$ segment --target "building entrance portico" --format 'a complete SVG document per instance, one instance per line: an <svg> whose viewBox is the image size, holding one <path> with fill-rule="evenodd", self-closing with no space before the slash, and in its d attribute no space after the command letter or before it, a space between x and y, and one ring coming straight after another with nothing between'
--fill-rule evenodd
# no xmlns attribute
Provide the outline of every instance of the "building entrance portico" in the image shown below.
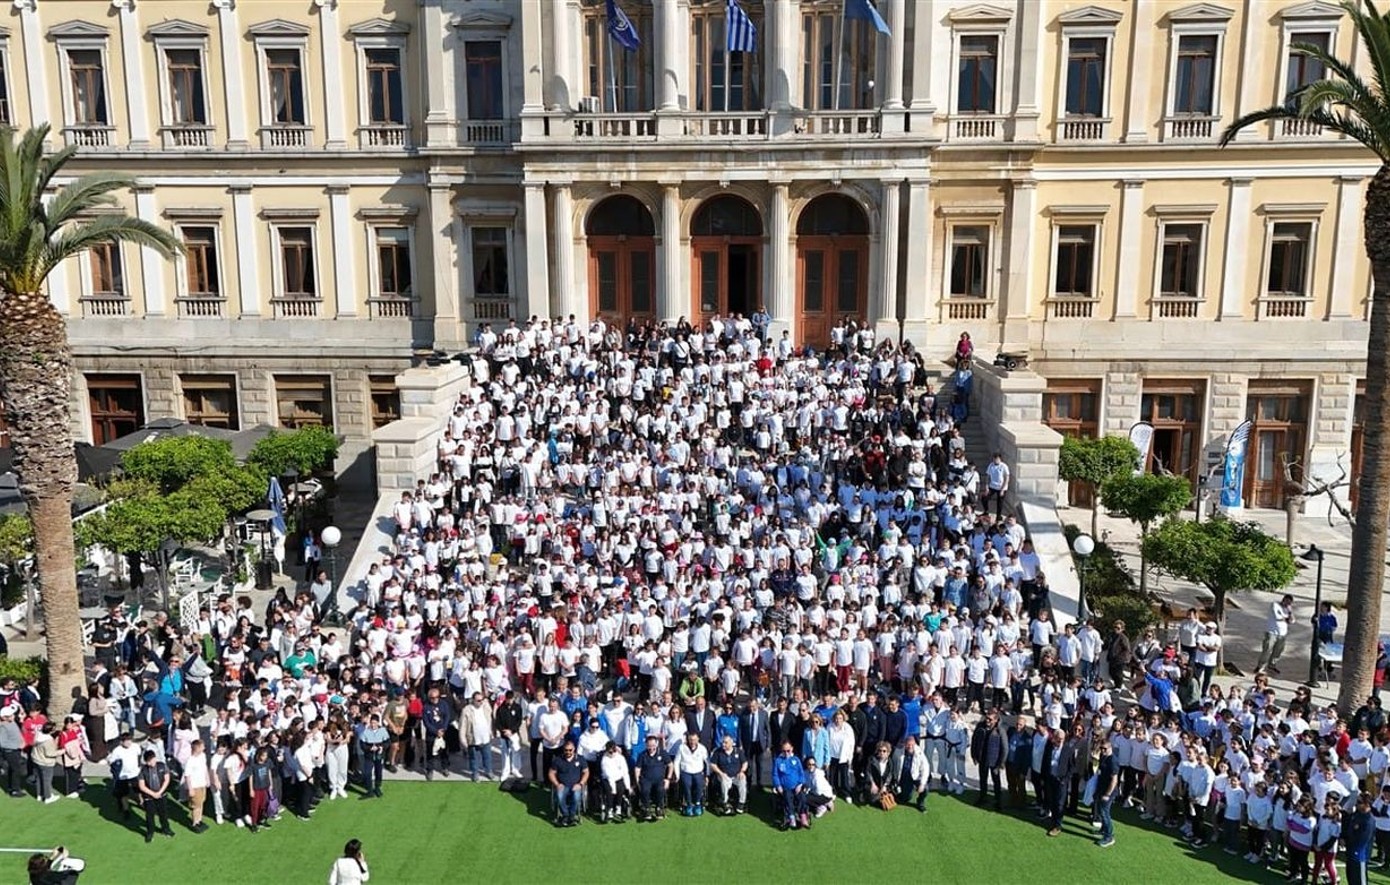
<svg viewBox="0 0 1390 885"><path fill-rule="evenodd" d="M715 314L724 315L735 313L745 316L751 315L762 303L762 265L764 241L762 220L756 208L742 197L726 194L707 199L696 211L691 224L692 288L692 322L699 328Z"/></svg>

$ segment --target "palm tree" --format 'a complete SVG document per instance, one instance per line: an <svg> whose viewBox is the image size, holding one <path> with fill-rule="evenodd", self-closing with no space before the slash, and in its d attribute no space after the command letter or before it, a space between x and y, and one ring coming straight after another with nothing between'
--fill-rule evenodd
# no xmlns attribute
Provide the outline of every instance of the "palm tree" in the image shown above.
<svg viewBox="0 0 1390 885"><path fill-rule="evenodd" d="M173 235L149 223L123 214L90 215L93 209L115 204L113 193L131 188L134 179L109 172L77 177L49 192L55 180L77 151L71 147L45 155L45 142L50 128L45 124L18 136L11 130L0 131L0 384L20 488L31 515L50 676L51 712L68 711L74 691L85 683L76 580L71 504L76 475L69 407L73 362L65 321L44 292L45 279L62 262L99 245L127 241L152 248L167 258L182 250Z"/></svg>
<svg viewBox="0 0 1390 885"><path fill-rule="evenodd" d="M1373 77L1369 83L1354 70L1353 65L1312 44L1294 44L1293 50L1321 62L1326 76L1301 88L1284 103L1251 113L1233 122L1222 135L1222 146L1228 145L1240 130L1260 122L1293 118L1354 139L1376 154L1382 164L1368 186L1363 215L1363 237L1370 261L1374 288L1370 315L1365 388L1365 420L1357 513L1352 536L1351 565L1349 572L1343 674L1338 703L1340 709L1354 710L1370 692L1376 660L1390 510L1390 355L1390 19L1369 1L1341 0L1369 57Z"/></svg>

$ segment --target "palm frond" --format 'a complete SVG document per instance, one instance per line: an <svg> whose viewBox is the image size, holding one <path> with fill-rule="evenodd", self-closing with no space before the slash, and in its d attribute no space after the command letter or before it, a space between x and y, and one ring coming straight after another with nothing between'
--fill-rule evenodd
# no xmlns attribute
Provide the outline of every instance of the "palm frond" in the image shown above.
<svg viewBox="0 0 1390 885"><path fill-rule="evenodd" d="M83 176L62 187L48 204L46 208L46 217L50 229L56 229L96 207L113 205L117 202L111 193L132 188L136 182L132 177L115 173L102 172Z"/></svg>
<svg viewBox="0 0 1390 885"><path fill-rule="evenodd" d="M1301 117L1299 109L1290 105L1274 105L1241 116L1227 126L1220 137L1219 145L1224 147L1231 143L1240 131L1258 123L1278 119L1295 119Z"/></svg>
<svg viewBox="0 0 1390 885"><path fill-rule="evenodd" d="M171 233L145 220L123 215L99 217L69 226L46 244L38 263L44 276L60 263L98 245L114 242L127 242L151 248L166 258L183 253L182 243Z"/></svg>

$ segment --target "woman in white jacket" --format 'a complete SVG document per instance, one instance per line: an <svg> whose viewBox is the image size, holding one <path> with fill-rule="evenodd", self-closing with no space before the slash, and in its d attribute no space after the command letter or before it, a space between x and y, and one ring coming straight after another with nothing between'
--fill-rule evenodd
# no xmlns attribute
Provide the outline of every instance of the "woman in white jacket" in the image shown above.
<svg viewBox="0 0 1390 885"><path fill-rule="evenodd" d="M828 736L829 746L829 780L834 791L852 804L852 788L850 780L850 774L855 748L855 735L843 712L837 711L833 716Z"/></svg>
<svg viewBox="0 0 1390 885"><path fill-rule="evenodd" d="M360 841L352 838L345 845L342 857L335 860L328 879L329 885L355 885L369 881L370 875Z"/></svg>

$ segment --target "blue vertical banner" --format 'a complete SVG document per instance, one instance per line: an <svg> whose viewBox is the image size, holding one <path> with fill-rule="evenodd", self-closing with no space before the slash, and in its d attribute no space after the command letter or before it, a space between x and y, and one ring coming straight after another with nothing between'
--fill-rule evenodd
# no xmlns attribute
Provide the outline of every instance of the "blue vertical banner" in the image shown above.
<svg viewBox="0 0 1390 885"><path fill-rule="evenodd" d="M1232 432L1225 449L1222 483L1219 502L1222 508L1237 509L1242 506L1242 493L1248 444L1253 422L1247 419Z"/></svg>

